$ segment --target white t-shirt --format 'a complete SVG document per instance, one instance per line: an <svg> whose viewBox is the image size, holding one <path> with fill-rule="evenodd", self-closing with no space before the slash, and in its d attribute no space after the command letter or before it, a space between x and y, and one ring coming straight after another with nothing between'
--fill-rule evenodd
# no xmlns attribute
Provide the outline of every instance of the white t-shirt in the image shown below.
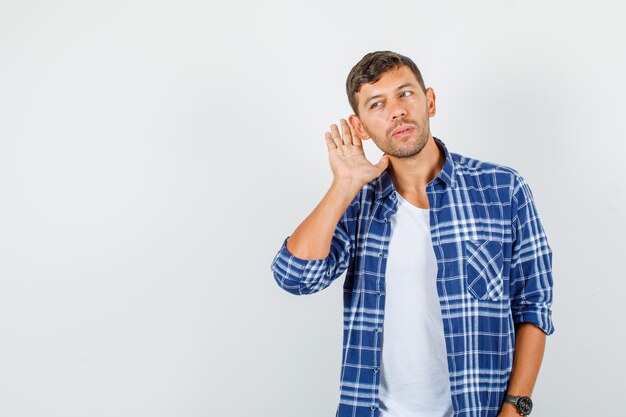
<svg viewBox="0 0 626 417"><path fill-rule="evenodd" d="M382 348L380 396L380 417L448 417L453 415L442 317L436 286L437 264L431 241L429 210L416 207L398 195L398 211L391 217L391 234L385 281L385 310Z"/></svg>

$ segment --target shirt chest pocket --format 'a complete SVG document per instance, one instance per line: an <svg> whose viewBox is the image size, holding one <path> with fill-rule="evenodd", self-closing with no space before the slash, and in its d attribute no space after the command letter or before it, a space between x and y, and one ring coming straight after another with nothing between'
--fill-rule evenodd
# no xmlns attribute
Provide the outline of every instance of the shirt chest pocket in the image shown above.
<svg viewBox="0 0 626 417"><path fill-rule="evenodd" d="M494 301L502 301L504 297L503 262L502 243L495 241L480 239L478 240L469 240L464 242L464 253L466 261L467 291L475 298L479 300Z"/></svg>

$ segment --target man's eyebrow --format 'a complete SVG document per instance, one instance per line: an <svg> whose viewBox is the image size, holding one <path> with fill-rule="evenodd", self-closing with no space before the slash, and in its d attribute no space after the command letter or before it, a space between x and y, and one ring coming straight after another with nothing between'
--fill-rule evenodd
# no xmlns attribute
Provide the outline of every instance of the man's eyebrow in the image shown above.
<svg viewBox="0 0 626 417"><path fill-rule="evenodd" d="M395 90L399 90L407 87L412 87L416 88L416 86L412 83L406 83L401 85Z"/></svg>
<svg viewBox="0 0 626 417"><path fill-rule="evenodd" d="M366 106L371 100L382 97L382 95L378 94L373 96L372 96L368 98L365 102Z"/></svg>
<svg viewBox="0 0 626 417"><path fill-rule="evenodd" d="M416 86L412 83L404 83L396 88L396 91L403 89L407 87L411 87L416 88ZM370 97L365 101L365 105L367 105L371 100L376 99L382 97L381 93Z"/></svg>

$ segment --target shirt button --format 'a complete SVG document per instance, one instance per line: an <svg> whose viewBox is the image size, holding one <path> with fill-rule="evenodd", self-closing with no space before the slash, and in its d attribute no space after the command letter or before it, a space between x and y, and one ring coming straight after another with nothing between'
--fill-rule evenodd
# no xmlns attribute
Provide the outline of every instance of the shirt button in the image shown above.
<svg viewBox="0 0 626 417"><path fill-rule="evenodd" d="M385 218L384 221L386 224L388 222L388 218Z"/></svg>
<svg viewBox="0 0 626 417"><path fill-rule="evenodd" d="M372 405L371 408L371 410L376 410L377 407L374 405Z"/></svg>
<svg viewBox="0 0 626 417"><path fill-rule="evenodd" d="M379 255L379 257L382 257L383 256L383 252L380 252Z"/></svg>
<svg viewBox="0 0 626 417"><path fill-rule="evenodd" d="M376 334L379 332L379 328L378 330L377 328L372 331Z"/></svg>
<svg viewBox="0 0 626 417"><path fill-rule="evenodd" d="M374 367L373 371L376 373L380 370L379 369L378 367Z"/></svg>
<svg viewBox="0 0 626 417"><path fill-rule="evenodd" d="M380 296L378 297L382 296L382 292L378 291L376 294L378 295L376 296Z"/></svg>

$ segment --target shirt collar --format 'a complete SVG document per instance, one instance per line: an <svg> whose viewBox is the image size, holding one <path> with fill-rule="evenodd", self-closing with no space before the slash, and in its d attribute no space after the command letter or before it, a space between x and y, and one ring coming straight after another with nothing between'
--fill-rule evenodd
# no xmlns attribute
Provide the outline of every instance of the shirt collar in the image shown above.
<svg viewBox="0 0 626 417"><path fill-rule="evenodd" d="M440 139L433 137L433 138L439 149L443 151L445 155L444 165L436 177L449 187L455 188L455 172L454 163L451 155L444 143ZM387 170L385 170L374 183L375 193L376 199L380 199L385 197L395 189Z"/></svg>
<svg viewBox="0 0 626 417"><path fill-rule="evenodd" d="M437 176L440 179L446 184L452 188L455 188L456 183L454 162L450 153L444 143L440 139L433 137L433 138L438 146L445 154L445 159L444 164L441 170Z"/></svg>

